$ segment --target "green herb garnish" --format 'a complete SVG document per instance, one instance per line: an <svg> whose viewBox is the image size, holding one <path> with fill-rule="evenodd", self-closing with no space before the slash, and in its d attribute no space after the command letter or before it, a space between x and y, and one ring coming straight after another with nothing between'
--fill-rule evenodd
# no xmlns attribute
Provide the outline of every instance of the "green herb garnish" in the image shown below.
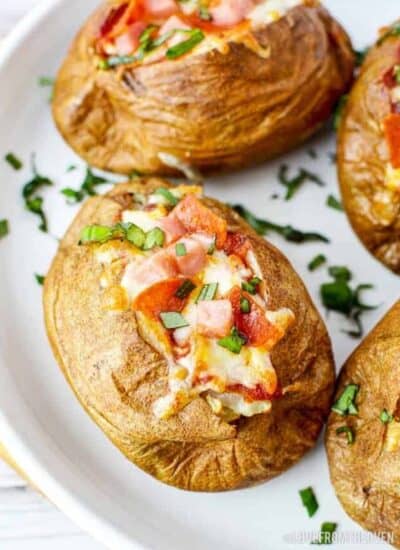
<svg viewBox="0 0 400 550"><path fill-rule="evenodd" d="M218 345L229 350L230 351L235 354L239 354L242 348L246 343L246 339L241 335L234 326L231 331L230 335L222 339L218 340Z"/></svg>
<svg viewBox="0 0 400 550"><path fill-rule="evenodd" d="M69 202L73 203L77 203L82 201L85 197L85 193L81 190L75 190L71 188L65 188L61 190L61 193L67 198Z"/></svg>
<svg viewBox="0 0 400 550"><path fill-rule="evenodd" d="M187 254L187 250L185 244L183 243L177 243L175 246L175 248L176 256L181 257L181 256L185 256Z"/></svg>
<svg viewBox="0 0 400 550"><path fill-rule="evenodd" d="M233 205L232 207L240 216L244 218L255 231L260 235L266 235L269 231L273 231L281 235L286 240L290 242L299 243L318 241L328 243L330 242L328 238L318 233L301 231L295 228L290 225L282 226L266 220L255 217L248 209L240 205Z"/></svg>
<svg viewBox="0 0 400 550"><path fill-rule="evenodd" d="M321 266L326 263L327 259L325 255L321 254L320 254L316 256L309 262L308 266L308 270L310 271L314 271Z"/></svg>
<svg viewBox="0 0 400 550"><path fill-rule="evenodd" d="M347 439L348 444L350 445L354 443L355 439L355 435L353 431L350 427L346 426L342 426L336 429L336 434L339 435L343 433L346 433Z"/></svg>
<svg viewBox="0 0 400 550"><path fill-rule="evenodd" d="M355 326L354 330L342 331L351 337L356 338L360 338L363 333L363 329L360 317L364 311L375 309L377 306L368 305L361 302L360 295L362 291L374 288L369 284L360 284L354 290L349 283L353 275L346 266L333 266L329 268L329 274L334 278L334 282L322 284L320 288L320 293L323 304L329 310L333 310L346 316Z"/></svg>
<svg viewBox="0 0 400 550"><path fill-rule="evenodd" d="M76 203L80 202L87 196L96 196L96 186L111 183L102 176L95 175L89 166L87 166L84 180L80 188L76 190L71 188L65 188L61 190L61 193L68 199L70 203Z"/></svg>
<svg viewBox="0 0 400 550"><path fill-rule="evenodd" d="M255 295L257 291L258 287L262 280L257 277L253 278L247 282L243 282L242 285L242 289L249 293L250 294Z"/></svg>
<svg viewBox="0 0 400 550"><path fill-rule="evenodd" d="M201 301L209 301L214 299L216 295L218 288L218 283L208 283L210 284L205 284L201 289L199 294L197 297L195 302L197 303Z"/></svg>
<svg viewBox="0 0 400 550"><path fill-rule="evenodd" d="M141 250L143 248L146 240L146 235L144 231L139 227L132 223L122 224L123 231L125 229L125 236L128 241Z"/></svg>
<svg viewBox="0 0 400 550"><path fill-rule="evenodd" d="M356 66L359 67L362 65L368 53L370 48L368 47L367 47L362 50L356 50L354 51Z"/></svg>
<svg viewBox="0 0 400 550"><path fill-rule="evenodd" d="M51 87L54 85L55 81L55 79L50 77L41 76L38 80L38 83L40 87Z"/></svg>
<svg viewBox="0 0 400 550"><path fill-rule="evenodd" d="M21 160L12 153L10 151L5 157L6 162L15 170L20 170L23 166L23 164Z"/></svg>
<svg viewBox="0 0 400 550"><path fill-rule="evenodd" d="M145 240L143 247L143 250L150 250L156 247L162 247L164 243L165 239L165 235L164 231L157 227L148 232L146 235Z"/></svg>
<svg viewBox="0 0 400 550"><path fill-rule="evenodd" d="M392 422L394 418L393 415L388 412L387 409L383 409L380 414L380 419L383 424L387 424Z"/></svg>
<svg viewBox="0 0 400 550"><path fill-rule="evenodd" d="M194 29L188 32L189 38L173 46L167 50L166 55L167 59L174 59L183 55L190 51L204 39L205 37L204 33L199 29Z"/></svg>
<svg viewBox="0 0 400 550"><path fill-rule="evenodd" d="M329 522L324 522L321 527L320 533L319 536L317 540L312 542L311 544L319 544L317 545L332 544L333 542L333 535L335 532L337 528L337 523Z"/></svg>
<svg viewBox="0 0 400 550"><path fill-rule="evenodd" d="M330 195L327 197L326 204L327 206L331 208L335 209L339 211L343 211L343 207L341 203L337 198L332 195Z"/></svg>
<svg viewBox="0 0 400 550"><path fill-rule="evenodd" d="M74 171L78 168L77 167L76 165L72 165L72 164L68 166L66 170L67 173Z"/></svg>
<svg viewBox="0 0 400 550"><path fill-rule="evenodd" d="M332 411L333 411L342 416L353 415L358 415L358 409L355 403L355 400L360 388L359 385L353 384L348 384L344 389L342 393L338 399L332 407Z"/></svg>
<svg viewBox="0 0 400 550"><path fill-rule="evenodd" d="M177 290L175 293L175 296L181 299L183 299L187 297L196 287L196 286L190 279L186 279Z"/></svg>
<svg viewBox="0 0 400 550"><path fill-rule="evenodd" d="M324 186L324 182L315 174L305 169L301 168L296 176L292 178L288 178L288 173L289 167L285 164L280 166L278 177L280 183L286 187L287 191L285 196L285 200L289 201L306 181L310 181L315 183L320 186Z"/></svg>
<svg viewBox="0 0 400 550"><path fill-rule="evenodd" d="M159 187L154 193L155 194L163 197L169 203L173 206L177 205L179 201L177 197L168 189L163 187Z"/></svg>
<svg viewBox="0 0 400 550"><path fill-rule="evenodd" d="M80 238L79 244L99 243L103 243L109 240L113 239L115 234L113 228L105 226L99 225L92 225L84 228L81 233Z"/></svg>
<svg viewBox="0 0 400 550"><path fill-rule="evenodd" d="M160 313L160 317L163 324L166 329L174 329L181 328L189 326L189 324L181 314L177 312L164 312Z"/></svg>
<svg viewBox="0 0 400 550"><path fill-rule="evenodd" d="M344 109L348 101L349 95L347 94L343 94L345 95L342 95L337 104L334 112L333 119L333 125L336 132L339 128L341 121Z"/></svg>
<svg viewBox="0 0 400 550"><path fill-rule="evenodd" d="M250 301L246 298L242 296L240 299L240 309L242 313L246 313L244 314L250 313L251 309L251 306Z"/></svg>
<svg viewBox="0 0 400 550"><path fill-rule="evenodd" d="M42 286L43 286L43 285L45 281L45 276L37 274L35 274L35 278L38 284Z"/></svg>
<svg viewBox="0 0 400 550"><path fill-rule="evenodd" d="M313 517L318 509L319 506L313 490L311 487L309 487L299 491L300 496L303 506L307 509L308 517Z"/></svg>
<svg viewBox="0 0 400 550"><path fill-rule="evenodd" d="M4 219L0 220L0 239L3 238L9 234L9 225L8 220Z"/></svg>
<svg viewBox="0 0 400 550"><path fill-rule="evenodd" d="M311 148L307 150L307 154L308 154L310 158L314 159L318 158L318 155L315 149Z"/></svg>
<svg viewBox="0 0 400 550"><path fill-rule="evenodd" d="M46 186L52 186L53 182L47 177L40 175L37 170L34 155L32 155L31 163L32 167L33 177L30 181L23 186L22 193L25 203L26 209L39 217L40 221L39 229L44 232L48 231L47 219L43 209L43 198L37 195L37 192L42 188Z"/></svg>

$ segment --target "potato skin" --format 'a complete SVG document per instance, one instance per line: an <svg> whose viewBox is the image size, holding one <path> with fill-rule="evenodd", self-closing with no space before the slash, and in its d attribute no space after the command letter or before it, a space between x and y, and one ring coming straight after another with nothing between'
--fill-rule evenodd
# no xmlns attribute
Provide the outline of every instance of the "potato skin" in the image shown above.
<svg viewBox="0 0 400 550"><path fill-rule="evenodd" d="M260 237L228 207L212 199L205 199L206 204L227 219L230 230L241 230L251 239L271 297L271 309L290 306L297 318L286 336L273 351L272 360L282 385L290 390L284 397L274 402L271 413L241 419L233 424L228 424L213 414L203 398L197 398L175 416L167 420L157 419L151 411L152 403L167 392L167 363L138 335L134 311L114 312L104 311L100 284L101 268L90 247L77 245L82 227L92 223L114 224L133 192L149 192L167 183L155 178L144 181L117 185L109 194L92 198L87 201L65 236L45 282L44 295L45 317L49 339L60 367L84 407L105 433L126 456L144 470L164 482L184 489L200 491L218 491L238 488L267 480L281 473L301 458L314 445L329 411L334 382L334 367L329 336L302 282L287 260L277 249Z"/></svg>
<svg viewBox="0 0 400 550"><path fill-rule="evenodd" d="M382 75L399 61L400 37L389 37L371 49L362 66L360 74L351 92L341 121L338 139L338 172L344 207L354 230L368 250L381 262L394 272L400 275L400 200L395 197L389 198L389 202L383 200L386 164L390 161L389 150L386 144L382 122L391 111L389 94L382 84Z"/></svg>
<svg viewBox="0 0 400 550"><path fill-rule="evenodd" d="M328 119L337 100L346 91L352 79L354 58L349 38L341 27L322 6L301 6L294 8L282 19L254 33L256 40L265 48L270 48L270 58L262 58L243 45L231 43L229 53L223 54L215 50L202 54L184 56L175 60L164 60L158 63L107 71L98 70L93 50L93 38L110 5L106 2L88 21L75 39L58 75L53 102L54 119L63 137L90 165L124 174L137 170L145 174L172 175L177 171L164 165L158 157L159 152L169 153L198 168L204 173L237 168L274 157L294 147L308 138Z"/></svg>
<svg viewBox="0 0 400 550"><path fill-rule="evenodd" d="M338 497L346 512L357 522L370 531L393 533L395 546L400 548L400 489L399 484L400 472L399 451L390 452L384 449L384 442L387 426L380 421L380 413L384 409L392 413L397 407L400 394L400 302L397 302L360 345L343 367L338 382L336 398L341 394L345 386L350 383L358 384L360 388L356 401L359 412L357 416L344 417L332 412L329 417L326 434L326 447L330 470L331 479ZM348 446L345 435L336 435L336 429L344 425L350 425L355 433L355 442Z"/></svg>

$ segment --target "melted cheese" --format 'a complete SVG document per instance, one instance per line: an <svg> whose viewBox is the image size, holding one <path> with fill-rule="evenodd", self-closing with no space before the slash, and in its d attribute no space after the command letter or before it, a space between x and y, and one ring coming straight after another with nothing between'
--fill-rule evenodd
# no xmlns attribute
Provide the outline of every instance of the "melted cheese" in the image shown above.
<svg viewBox="0 0 400 550"><path fill-rule="evenodd" d="M400 169L396 169L391 166L392 165L388 163L385 176L385 187L391 191L398 192L400 191Z"/></svg>
<svg viewBox="0 0 400 550"><path fill-rule="evenodd" d="M167 212L163 205L159 205L159 206L149 211L131 210L127 210L123 212L122 221L125 223L132 223L140 227L143 231L147 232L157 227L160 219L166 216Z"/></svg>
<svg viewBox="0 0 400 550"><path fill-rule="evenodd" d="M249 276L250 271L245 269L236 263L233 257L228 257L224 252L216 251L209 259L208 263L202 274L202 280L204 284L208 284L218 282L218 291L220 295L225 295L235 286L241 286L242 282Z"/></svg>
<svg viewBox="0 0 400 550"><path fill-rule="evenodd" d="M253 29L276 21L283 17L291 9L305 2L302 0L265 0L260 3L246 16L251 21Z"/></svg>

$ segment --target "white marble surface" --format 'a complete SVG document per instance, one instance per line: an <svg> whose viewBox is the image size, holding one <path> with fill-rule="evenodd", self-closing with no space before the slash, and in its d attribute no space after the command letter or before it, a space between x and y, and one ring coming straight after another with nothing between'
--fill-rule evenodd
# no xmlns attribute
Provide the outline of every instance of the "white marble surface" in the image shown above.
<svg viewBox="0 0 400 550"><path fill-rule="evenodd" d="M48 501L25 483L18 475L0 460L0 550L100 550L104 548L85 534ZM0 0L0 37L5 35L29 9L40 2L40 0Z"/></svg>

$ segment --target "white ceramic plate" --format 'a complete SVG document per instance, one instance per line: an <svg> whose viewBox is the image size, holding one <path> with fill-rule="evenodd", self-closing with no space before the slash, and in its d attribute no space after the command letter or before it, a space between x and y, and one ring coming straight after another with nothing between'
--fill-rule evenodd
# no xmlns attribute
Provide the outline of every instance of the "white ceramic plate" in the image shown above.
<svg viewBox="0 0 400 550"><path fill-rule="evenodd" d="M21 466L52 501L99 540L113 548L153 548L158 550L217 549L279 550L300 547L289 539L318 529L323 520L338 522L340 535L347 536L346 548L357 548L356 538L362 531L348 519L336 500L328 478L327 464L322 443L289 472L267 484L251 489L217 495L184 493L158 483L130 464L109 442L82 410L63 378L50 352L42 322L41 291L34 279L33 273L45 273L56 250L57 240L38 231L36 218L24 210L20 187L30 178L29 155L36 151L39 171L53 179L57 187L45 191L45 208L49 214L51 235L61 236L75 213L75 208L66 205L59 191L63 186L79 184L84 167L58 135L51 120L47 90L37 86L39 75L54 75L71 39L85 17L97 4L97 0L53 0L43 2L15 31L2 47L0 58L0 218L10 219L11 234L0 242L0 436ZM299 228L319 231L332 237L331 244L291 245L271 234L271 238L286 253L305 280L319 307L318 289L321 282L328 279L325 268L311 275L305 266L316 253L324 252L332 264L346 264L354 271L355 283L372 281L377 287L365 298L382 306L365 317L365 326L369 330L400 294L400 281L369 256L352 233L344 215L325 206L327 194L338 195L335 171L328 154L334 151L334 137L326 132L299 151L260 167L207 182L207 192L225 201L243 203L259 215L281 223L291 223ZM326 0L326 4L350 31L358 48L374 41L377 28L399 17L398 0ZM304 166L318 173L326 182L325 188L308 183L290 203L269 199L273 193L284 193L276 178L281 162L288 162L294 169ZM340 332L344 321L332 314L327 320L339 366L358 343ZM319 512L310 521L301 505L297 490L313 485L320 504ZM15 173L1 158L10 150L25 160L25 170ZM66 169L70 163L80 165L79 170L67 174ZM319 157L313 160L307 152L313 146ZM374 548L377 541L365 540L364 548Z"/></svg>

